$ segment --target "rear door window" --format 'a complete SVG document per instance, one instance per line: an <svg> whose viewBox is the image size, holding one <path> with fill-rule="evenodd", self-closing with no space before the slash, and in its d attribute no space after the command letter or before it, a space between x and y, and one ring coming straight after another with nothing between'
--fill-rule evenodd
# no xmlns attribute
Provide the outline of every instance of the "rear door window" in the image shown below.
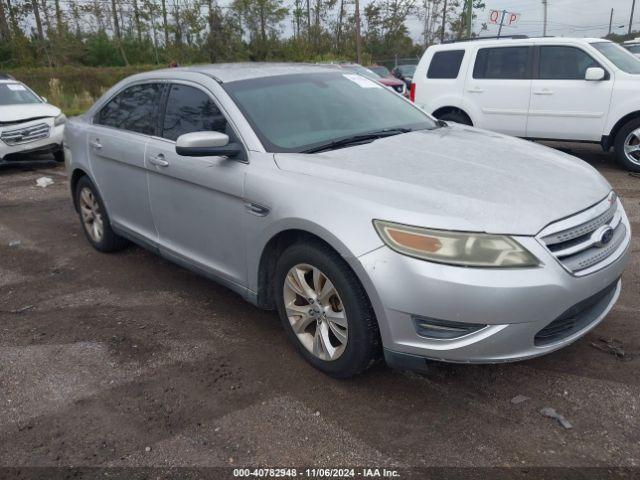
<svg viewBox="0 0 640 480"><path fill-rule="evenodd" d="M157 106L159 105L163 86L158 83L151 83L131 86L120 93L103 107L95 118L93 123L120 129L148 135L154 135L158 117L158 111Z"/></svg>
<svg viewBox="0 0 640 480"><path fill-rule="evenodd" d="M521 47L507 47L485 48L479 50L477 54L473 73L473 77L477 79L531 79L531 48L526 46Z"/></svg>
<svg viewBox="0 0 640 480"><path fill-rule="evenodd" d="M449 51L441 51L434 54L428 69L427 78L434 79L453 79L457 78L459 73L461 64L464 56L465 50L451 50Z"/></svg>
<svg viewBox="0 0 640 480"><path fill-rule="evenodd" d="M181 135L188 133L200 131L216 131L229 134L226 119L209 95L197 88L184 85L173 84L169 93L163 122L162 137L174 141Z"/></svg>

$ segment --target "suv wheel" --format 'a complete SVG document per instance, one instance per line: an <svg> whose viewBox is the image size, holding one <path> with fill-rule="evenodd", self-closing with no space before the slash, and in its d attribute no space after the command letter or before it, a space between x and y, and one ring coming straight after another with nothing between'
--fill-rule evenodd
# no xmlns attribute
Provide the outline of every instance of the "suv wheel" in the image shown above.
<svg viewBox="0 0 640 480"><path fill-rule="evenodd" d="M295 244L284 251L277 262L274 293L280 317L287 335L304 358L315 367L327 374L337 378L346 378L362 372L380 358L380 340L376 319L366 294L358 279L341 257L327 246L319 243L306 244Z"/></svg>
<svg viewBox="0 0 640 480"><path fill-rule="evenodd" d="M629 121L622 127L616 136L614 146L616 158L617 162L625 169L636 172L640 172L640 117Z"/></svg>
<svg viewBox="0 0 640 480"><path fill-rule="evenodd" d="M89 178L85 176L78 181L76 188L76 203L85 236L94 248L102 252L114 252L122 249L128 244L127 240L115 234L111 227L109 218L103 202L96 188Z"/></svg>

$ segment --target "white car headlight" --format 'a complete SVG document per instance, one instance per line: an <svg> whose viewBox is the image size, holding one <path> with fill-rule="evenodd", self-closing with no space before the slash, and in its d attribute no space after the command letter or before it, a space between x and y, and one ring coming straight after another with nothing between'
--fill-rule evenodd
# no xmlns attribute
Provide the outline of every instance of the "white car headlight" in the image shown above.
<svg viewBox="0 0 640 480"><path fill-rule="evenodd" d="M478 233L458 232L421 228L377 220L374 220L374 225L383 242L392 249L401 254L433 262L460 266L490 268L515 268L534 267L540 264L538 259L515 240L507 236Z"/></svg>
<svg viewBox="0 0 640 480"><path fill-rule="evenodd" d="M58 126L66 123L67 119L67 118L62 112L61 114L54 118L54 126Z"/></svg>

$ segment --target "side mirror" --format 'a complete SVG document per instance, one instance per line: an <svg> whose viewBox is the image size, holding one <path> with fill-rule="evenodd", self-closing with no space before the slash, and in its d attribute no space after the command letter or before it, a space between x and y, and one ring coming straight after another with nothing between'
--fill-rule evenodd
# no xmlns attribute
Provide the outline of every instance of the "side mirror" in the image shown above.
<svg viewBox="0 0 640 480"><path fill-rule="evenodd" d="M201 157L212 156L220 156L233 157L238 155L243 151L238 143L229 143L229 136L223 133L212 131L202 131L183 134L177 138L175 150L177 154L183 156Z"/></svg>
<svg viewBox="0 0 640 480"><path fill-rule="evenodd" d="M48 103L48 101L46 97L41 97L41 99L42 99L44 103Z"/></svg>
<svg viewBox="0 0 640 480"><path fill-rule="evenodd" d="M585 76L585 80L590 81L603 81L606 75L605 70L599 67L591 67L586 70Z"/></svg>

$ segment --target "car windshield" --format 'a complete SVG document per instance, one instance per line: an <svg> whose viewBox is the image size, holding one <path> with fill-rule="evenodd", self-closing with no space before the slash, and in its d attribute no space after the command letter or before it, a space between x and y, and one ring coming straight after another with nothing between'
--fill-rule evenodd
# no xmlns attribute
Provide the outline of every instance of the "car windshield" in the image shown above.
<svg viewBox="0 0 640 480"><path fill-rule="evenodd" d="M640 60L628 51L616 44L611 42L598 42L590 44L595 48L617 67L624 72L631 74L640 74Z"/></svg>
<svg viewBox="0 0 640 480"><path fill-rule="evenodd" d="M41 103L41 100L33 93L23 85L19 83L0 83L0 106L26 104Z"/></svg>
<svg viewBox="0 0 640 480"><path fill-rule="evenodd" d="M407 77L412 77L414 74L416 69L416 65L402 65L404 66L399 66L398 68L403 76Z"/></svg>
<svg viewBox="0 0 640 480"><path fill-rule="evenodd" d="M381 77L386 77L390 76L390 72L389 71L386 67L382 66L369 66L367 68L377 74Z"/></svg>
<svg viewBox="0 0 640 480"><path fill-rule="evenodd" d="M437 128L435 121L408 102L378 83L356 74L343 72L323 73L313 74L296 74L258 78L227 83L222 85L241 110L268 151L273 152L301 152L350 137L389 130L404 129L418 130Z"/></svg>

